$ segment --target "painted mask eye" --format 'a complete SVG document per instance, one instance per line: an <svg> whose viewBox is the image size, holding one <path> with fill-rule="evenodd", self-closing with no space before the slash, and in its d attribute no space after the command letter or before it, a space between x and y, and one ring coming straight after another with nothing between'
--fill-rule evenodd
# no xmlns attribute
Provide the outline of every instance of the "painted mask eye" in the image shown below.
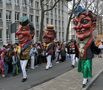
<svg viewBox="0 0 103 90"><path fill-rule="evenodd" d="M81 24L86 24L90 21L86 19L82 19L81 22Z"/></svg>
<svg viewBox="0 0 103 90"><path fill-rule="evenodd" d="M73 19L73 24L76 25L78 24L78 21L74 20Z"/></svg>

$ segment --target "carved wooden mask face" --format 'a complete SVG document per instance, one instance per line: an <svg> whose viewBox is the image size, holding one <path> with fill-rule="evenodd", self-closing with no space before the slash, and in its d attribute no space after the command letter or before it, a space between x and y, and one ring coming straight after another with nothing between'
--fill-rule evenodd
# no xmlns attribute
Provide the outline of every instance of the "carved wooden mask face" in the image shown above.
<svg viewBox="0 0 103 90"><path fill-rule="evenodd" d="M75 31L76 29L76 34L77 38L81 39L82 40L90 36L93 32L95 28L96 24L92 19L93 17L92 18L88 15L90 14L84 13L82 14L81 14L77 17L73 19L73 22L75 26L74 27Z"/></svg>
<svg viewBox="0 0 103 90"><path fill-rule="evenodd" d="M20 44L24 44L31 40L32 40L33 35L35 34L31 35L33 34L30 34L30 30L29 25L25 26L21 26L21 24L17 32L16 31L16 35L18 39Z"/></svg>
<svg viewBox="0 0 103 90"><path fill-rule="evenodd" d="M43 37L44 42L47 42L48 43L54 40L55 36L55 34L54 30L46 30L45 32L44 30Z"/></svg>

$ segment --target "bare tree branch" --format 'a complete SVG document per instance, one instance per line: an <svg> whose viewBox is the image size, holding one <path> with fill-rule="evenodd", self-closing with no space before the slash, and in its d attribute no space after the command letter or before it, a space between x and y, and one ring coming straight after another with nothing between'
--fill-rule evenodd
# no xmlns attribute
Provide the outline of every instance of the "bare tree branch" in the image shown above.
<svg viewBox="0 0 103 90"><path fill-rule="evenodd" d="M94 0L93 0L89 5L87 8L87 9L96 1Z"/></svg>
<svg viewBox="0 0 103 90"><path fill-rule="evenodd" d="M47 6L51 0L49 0L43 5L46 6Z"/></svg>
<svg viewBox="0 0 103 90"><path fill-rule="evenodd" d="M62 1L60 0L56 0L58 1L54 0L56 1L53 6L49 9L44 10L44 12L52 10L57 4L59 1Z"/></svg>

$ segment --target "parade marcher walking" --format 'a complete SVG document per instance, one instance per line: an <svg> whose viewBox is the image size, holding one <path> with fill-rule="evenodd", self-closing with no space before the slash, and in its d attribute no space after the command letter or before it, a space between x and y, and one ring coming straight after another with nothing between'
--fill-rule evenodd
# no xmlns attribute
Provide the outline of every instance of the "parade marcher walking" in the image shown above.
<svg viewBox="0 0 103 90"><path fill-rule="evenodd" d="M35 67L35 60L37 56L37 50L35 44L33 44L31 49L30 52L30 56L31 64L30 65L31 69L35 69L34 65Z"/></svg>
<svg viewBox="0 0 103 90"><path fill-rule="evenodd" d="M18 60L18 56L16 52L14 51L12 54L12 63L13 67L12 74L14 76L18 74L18 67L17 63L19 59Z"/></svg>
<svg viewBox="0 0 103 90"><path fill-rule="evenodd" d="M91 12L93 11L87 10L86 9L81 7L82 6L79 6L75 9L73 22L75 26L74 27L75 31L76 29L76 35L78 42L77 40L78 44L77 42L79 54L78 69L78 71L83 73L83 80L82 87L84 88L86 85L88 81L88 79L92 77L92 59L94 55L94 53L97 54L101 53L100 52L100 48L99 50L97 46L96 48L93 38L93 32L96 26L96 15Z"/></svg>
<svg viewBox="0 0 103 90"><path fill-rule="evenodd" d="M47 51L45 53L47 61L46 70L47 70L52 67L52 57L54 50L53 52L54 48L54 47L53 43L54 44L53 40L54 40L56 36L56 32L54 30L54 26L52 25L48 25L46 29L43 34L43 38L46 49L45 51Z"/></svg>
<svg viewBox="0 0 103 90"><path fill-rule="evenodd" d="M73 69L75 67L76 59L76 44L75 46L76 42L75 44L74 40L71 40L69 52L70 52L70 54L72 65Z"/></svg>
<svg viewBox="0 0 103 90"><path fill-rule="evenodd" d="M4 50L0 50L0 70L3 78L4 76L5 78L4 67Z"/></svg>
<svg viewBox="0 0 103 90"><path fill-rule="evenodd" d="M32 40L34 36L34 29L33 25L29 22L29 20L27 16L24 16L20 18L18 32L17 30L16 35L19 40L19 44L21 49L19 50L21 50L20 55L20 63L22 71L23 77L22 82L25 82L27 79L27 75L26 68L28 61L30 58L30 56L29 56L31 48Z"/></svg>

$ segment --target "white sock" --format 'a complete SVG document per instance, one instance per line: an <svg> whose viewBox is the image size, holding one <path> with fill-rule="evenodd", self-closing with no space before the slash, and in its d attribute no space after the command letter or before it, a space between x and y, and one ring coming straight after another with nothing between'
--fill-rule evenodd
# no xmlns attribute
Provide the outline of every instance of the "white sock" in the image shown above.
<svg viewBox="0 0 103 90"><path fill-rule="evenodd" d="M83 84L86 84L87 82L87 78L83 78Z"/></svg>

